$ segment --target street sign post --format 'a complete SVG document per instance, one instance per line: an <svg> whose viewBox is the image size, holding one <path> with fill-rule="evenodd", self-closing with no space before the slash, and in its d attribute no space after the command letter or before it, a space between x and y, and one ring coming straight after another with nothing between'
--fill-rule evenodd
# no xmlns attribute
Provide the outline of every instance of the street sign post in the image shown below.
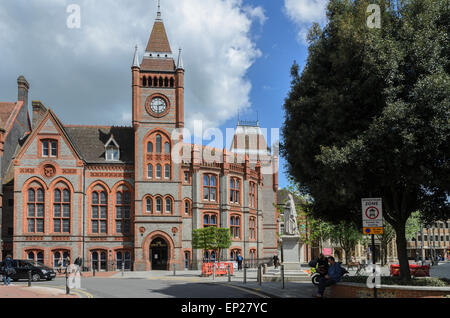
<svg viewBox="0 0 450 318"><path fill-rule="evenodd" d="M375 265L376 264L375 257L375 234L383 234L383 228L382 205L382 198L363 198L362 202L363 231L364 235L371 235L372 243L372 262L374 266L374 273L376 272ZM374 298L378 298L377 297L376 285L374 283ZM374 281L375 283L375 276Z"/></svg>
<svg viewBox="0 0 450 318"><path fill-rule="evenodd" d="M363 234L368 235L372 235L376 234L379 235L383 234L383 228L382 205L382 198L375 198L373 199L362 199L362 206L363 228Z"/></svg>

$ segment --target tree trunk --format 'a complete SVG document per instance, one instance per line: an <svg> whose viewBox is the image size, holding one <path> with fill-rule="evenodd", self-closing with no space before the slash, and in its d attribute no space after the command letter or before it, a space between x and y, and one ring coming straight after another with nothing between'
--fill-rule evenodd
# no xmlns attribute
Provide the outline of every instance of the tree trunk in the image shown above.
<svg viewBox="0 0 450 318"><path fill-rule="evenodd" d="M405 234L405 224L395 227L396 233L396 237L397 251L400 268L400 277L402 281L406 282L410 281L411 277L410 272L408 259L407 252L407 243Z"/></svg>

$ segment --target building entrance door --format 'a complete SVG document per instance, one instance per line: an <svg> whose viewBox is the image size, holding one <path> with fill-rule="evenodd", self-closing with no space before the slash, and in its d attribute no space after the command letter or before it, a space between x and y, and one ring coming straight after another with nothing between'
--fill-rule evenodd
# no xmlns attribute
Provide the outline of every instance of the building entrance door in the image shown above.
<svg viewBox="0 0 450 318"><path fill-rule="evenodd" d="M168 247L167 243L164 239L160 238L157 238L151 242L150 247L151 266L152 270L168 270Z"/></svg>

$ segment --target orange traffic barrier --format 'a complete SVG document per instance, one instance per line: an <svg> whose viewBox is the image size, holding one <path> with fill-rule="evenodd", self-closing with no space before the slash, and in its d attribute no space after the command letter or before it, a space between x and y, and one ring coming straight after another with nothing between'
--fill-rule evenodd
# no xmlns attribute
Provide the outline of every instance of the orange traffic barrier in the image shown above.
<svg viewBox="0 0 450 318"><path fill-rule="evenodd" d="M230 274L233 275L233 263L231 262L218 262L214 263L211 262L207 263L203 263L202 268L202 276L209 276L213 274L213 270L215 265L215 272L216 276L227 275L228 273L228 268L230 268Z"/></svg>

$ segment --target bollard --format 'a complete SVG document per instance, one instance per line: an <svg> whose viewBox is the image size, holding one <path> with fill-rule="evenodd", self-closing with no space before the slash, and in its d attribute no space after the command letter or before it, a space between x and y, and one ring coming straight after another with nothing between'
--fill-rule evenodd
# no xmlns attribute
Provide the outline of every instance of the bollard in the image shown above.
<svg viewBox="0 0 450 318"><path fill-rule="evenodd" d="M258 268L258 280L260 287L262 284L262 265L259 265Z"/></svg>
<svg viewBox="0 0 450 318"><path fill-rule="evenodd" d="M176 276L176 264L173 264L173 276Z"/></svg>
<svg viewBox="0 0 450 318"><path fill-rule="evenodd" d="M244 270L244 279L243 277L244 281L244 284L246 284L247 280L247 268L245 265Z"/></svg>
<svg viewBox="0 0 450 318"><path fill-rule="evenodd" d="M31 287L32 276L32 272L30 269L28 272L28 287Z"/></svg>
<svg viewBox="0 0 450 318"><path fill-rule="evenodd" d="M96 273L95 269L95 265L93 268L93 277L95 277L95 271Z"/></svg>
<svg viewBox="0 0 450 318"><path fill-rule="evenodd" d="M70 294L70 289L68 281L68 271L66 267L65 277L66 279L66 293L67 295Z"/></svg>
<svg viewBox="0 0 450 318"><path fill-rule="evenodd" d="M230 265L229 263L227 268L228 276L228 282L231 282L231 272Z"/></svg>
<svg viewBox="0 0 450 318"><path fill-rule="evenodd" d="M122 262L121 271L122 269L122 276L124 276L124 272L125 266L124 262Z"/></svg>
<svg viewBox="0 0 450 318"><path fill-rule="evenodd" d="M286 288L285 287L285 276L284 269L284 265L281 265L281 275L282 285L282 289Z"/></svg>

